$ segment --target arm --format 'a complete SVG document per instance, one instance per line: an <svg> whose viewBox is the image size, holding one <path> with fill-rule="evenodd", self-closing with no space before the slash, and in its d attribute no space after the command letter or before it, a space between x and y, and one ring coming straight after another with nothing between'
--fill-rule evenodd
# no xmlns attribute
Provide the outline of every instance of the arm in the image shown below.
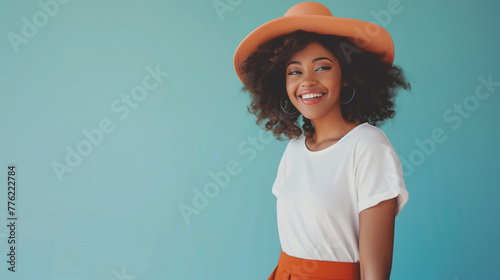
<svg viewBox="0 0 500 280"><path fill-rule="evenodd" d="M359 217L359 244L360 264L361 280L389 280L391 271L393 251L394 234L396 210L396 198L392 198L381 202L375 206L366 209L360 212Z"/></svg>

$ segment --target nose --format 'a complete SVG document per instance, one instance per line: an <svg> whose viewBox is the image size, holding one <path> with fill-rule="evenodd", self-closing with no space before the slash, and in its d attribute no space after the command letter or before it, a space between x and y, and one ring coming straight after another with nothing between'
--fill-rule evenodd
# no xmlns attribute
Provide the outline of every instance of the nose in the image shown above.
<svg viewBox="0 0 500 280"><path fill-rule="evenodd" d="M313 86L317 84L317 80L315 78L313 74L309 73L305 74L304 73L302 81L300 82L300 86L303 87L308 88Z"/></svg>

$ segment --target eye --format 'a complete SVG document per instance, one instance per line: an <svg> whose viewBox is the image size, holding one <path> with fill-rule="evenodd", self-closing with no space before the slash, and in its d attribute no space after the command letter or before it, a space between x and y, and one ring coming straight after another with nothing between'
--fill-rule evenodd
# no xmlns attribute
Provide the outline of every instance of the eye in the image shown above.
<svg viewBox="0 0 500 280"><path fill-rule="evenodd" d="M301 72L296 70L294 71L288 72L287 75L292 75L301 74Z"/></svg>
<svg viewBox="0 0 500 280"><path fill-rule="evenodd" d="M324 66L322 67L320 67L315 70L315 71L324 70L330 70L331 68L332 67Z"/></svg>

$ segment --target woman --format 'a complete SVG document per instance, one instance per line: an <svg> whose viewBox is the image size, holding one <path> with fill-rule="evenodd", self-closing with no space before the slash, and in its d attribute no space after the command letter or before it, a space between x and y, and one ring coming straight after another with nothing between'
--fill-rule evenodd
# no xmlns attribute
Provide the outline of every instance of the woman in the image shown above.
<svg viewBox="0 0 500 280"><path fill-rule="evenodd" d="M384 29L373 24L361 21L334 17L325 6L312 2L302 2L290 8L284 16L262 25L247 36L238 47L235 54L235 69L246 90L250 92L252 99L249 111L257 116L257 124L265 122L265 128L282 141L282 134L290 139L280 163L272 191L277 198L278 230L282 249L278 264L268 279L389 279L392 263L395 218L408 199L398 156L384 133L375 126L394 116L394 98L398 88L409 88L401 69L393 65L394 49L391 37Z"/></svg>

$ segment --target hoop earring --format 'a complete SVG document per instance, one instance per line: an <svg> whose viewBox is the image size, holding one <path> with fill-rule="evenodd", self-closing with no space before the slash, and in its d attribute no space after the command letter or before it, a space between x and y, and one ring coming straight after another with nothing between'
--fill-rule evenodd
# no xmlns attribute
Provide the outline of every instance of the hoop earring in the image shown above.
<svg viewBox="0 0 500 280"><path fill-rule="evenodd" d="M342 102L341 100L341 104L346 104L350 103L353 99L355 95L356 91L355 93L355 90L353 86L353 92L352 97L346 102Z"/></svg>
<svg viewBox="0 0 500 280"><path fill-rule="evenodd" d="M282 103L283 103L283 97L284 99L285 95L283 95L280 101L280 106L283 112L286 112L284 113L292 115L297 113L298 112L297 108L295 112L291 112L291 113L286 110L285 109Z"/></svg>

